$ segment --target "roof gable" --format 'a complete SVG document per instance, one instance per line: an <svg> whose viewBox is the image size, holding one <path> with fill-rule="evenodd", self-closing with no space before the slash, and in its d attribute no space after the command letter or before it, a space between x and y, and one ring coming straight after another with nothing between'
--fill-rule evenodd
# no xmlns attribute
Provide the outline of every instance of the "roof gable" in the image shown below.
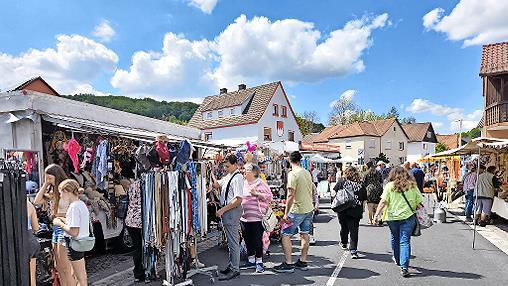
<svg viewBox="0 0 508 286"><path fill-rule="evenodd" d="M448 149L454 149L459 147L459 136L458 134L442 135L437 134L436 136L439 143L443 143Z"/></svg>
<svg viewBox="0 0 508 286"><path fill-rule="evenodd" d="M17 91L28 90L42 93L56 96L60 96L60 94L52 87L40 76L32 78L31 79L21 84L15 88L10 91Z"/></svg>
<svg viewBox="0 0 508 286"><path fill-rule="evenodd" d="M497 74L504 73L508 73L508 41L499 43L484 45L482 51L482 57L480 71L480 76L492 75Z"/></svg>
<svg viewBox="0 0 508 286"><path fill-rule="evenodd" d="M252 124L257 123L264 114L273 96L276 92L278 87L283 85L279 82L271 83L228 93L211 96L206 97L203 102L195 112L188 125L194 127L201 129L207 129ZM212 120L204 120L202 114L204 112L219 109L235 103L235 105L240 105L251 96L252 95L250 100L242 114L211 119Z"/></svg>
<svg viewBox="0 0 508 286"><path fill-rule="evenodd" d="M402 127L406 133L408 137L410 142L428 142L437 143L437 140L431 123L429 122L425 122L427 123L418 123L406 124L402 125ZM432 132L431 133L430 139L427 135L428 132Z"/></svg>

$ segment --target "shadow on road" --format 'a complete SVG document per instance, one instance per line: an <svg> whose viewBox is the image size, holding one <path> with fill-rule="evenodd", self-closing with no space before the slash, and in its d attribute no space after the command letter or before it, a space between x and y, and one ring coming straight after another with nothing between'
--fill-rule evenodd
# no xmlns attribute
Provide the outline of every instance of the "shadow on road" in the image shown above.
<svg viewBox="0 0 508 286"><path fill-rule="evenodd" d="M437 270L429 269L418 267L409 267L415 270L419 271L419 273L413 274L412 275L420 277L435 277L452 278L456 278L473 280L477 280L483 278L484 276L478 274L463 272L458 272L442 270Z"/></svg>
<svg viewBox="0 0 508 286"><path fill-rule="evenodd" d="M366 279L372 277L380 276L380 274L371 270L354 268L347 267L343 267L340 273L340 278L343 279Z"/></svg>

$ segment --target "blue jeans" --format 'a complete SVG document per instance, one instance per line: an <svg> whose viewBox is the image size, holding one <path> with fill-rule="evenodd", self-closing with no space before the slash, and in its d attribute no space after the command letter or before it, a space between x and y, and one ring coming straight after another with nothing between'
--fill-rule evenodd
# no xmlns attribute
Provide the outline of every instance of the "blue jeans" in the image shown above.
<svg viewBox="0 0 508 286"><path fill-rule="evenodd" d="M472 214L473 214L474 196L474 190L467 190L466 192L465 199L466 197L465 210L465 214L466 218L471 218Z"/></svg>
<svg viewBox="0 0 508 286"><path fill-rule="evenodd" d="M391 241L394 257L398 265L406 269L409 267L411 248L410 243L411 235L416 224L416 217L417 216L413 215L406 220L389 221L387 222L391 232Z"/></svg>

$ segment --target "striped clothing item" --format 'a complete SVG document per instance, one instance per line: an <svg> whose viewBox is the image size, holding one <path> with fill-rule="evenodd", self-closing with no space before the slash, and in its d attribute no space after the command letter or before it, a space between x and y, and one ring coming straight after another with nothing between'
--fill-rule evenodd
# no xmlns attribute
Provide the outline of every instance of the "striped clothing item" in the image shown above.
<svg viewBox="0 0 508 286"><path fill-rule="evenodd" d="M272 200L273 196L269 187L265 182L259 179L257 179L252 182L244 181L244 194L242 198L242 204L243 212L242 216L240 220L243 222L255 222L262 221L262 213L265 214L267 210L268 206ZM250 194L250 190L254 188L258 191L257 192L263 195L263 198L258 199L258 198Z"/></svg>
<svg viewBox="0 0 508 286"><path fill-rule="evenodd" d="M465 191L474 190L475 188L477 177L477 173L475 172L471 172L467 174L464 179L463 188Z"/></svg>

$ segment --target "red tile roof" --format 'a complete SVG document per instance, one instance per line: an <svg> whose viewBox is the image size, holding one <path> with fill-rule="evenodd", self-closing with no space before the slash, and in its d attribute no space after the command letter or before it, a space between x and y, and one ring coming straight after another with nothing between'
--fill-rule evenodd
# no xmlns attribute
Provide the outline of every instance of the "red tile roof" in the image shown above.
<svg viewBox="0 0 508 286"><path fill-rule="evenodd" d="M384 135L395 122L399 122L394 118L390 118L388 119L378 120L374 121L362 122L356 122L351 124L343 125L332 126L328 127L315 137L313 141L315 143L319 143L326 142L331 139L352 137L359 136L371 136L380 137Z"/></svg>
<svg viewBox="0 0 508 286"><path fill-rule="evenodd" d="M418 123L406 124L402 125L403 128L407 135L409 139L409 142L432 142L436 143L434 139L436 138L427 138L427 132L430 131L434 133L432 126L430 122L426 122L428 123ZM433 137L435 136L430 136Z"/></svg>
<svg viewBox="0 0 508 286"><path fill-rule="evenodd" d="M501 42L503 43L498 43L486 45L483 46L480 73L481 76L497 74L502 73L508 73L508 42Z"/></svg>
<svg viewBox="0 0 508 286"><path fill-rule="evenodd" d="M218 128L223 127L251 124L258 122L266 111L270 102L278 87L282 83L278 82L271 83L238 91L206 97L187 125L200 129ZM233 102L239 105L251 95L253 95L242 115L226 116L209 120L204 120L202 113L207 111L220 109L231 105Z"/></svg>
<svg viewBox="0 0 508 286"><path fill-rule="evenodd" d="M458 134L442 135L438 135L440 134L436 135L438 142L442 143L449 149L454 149L459 147L459 136Z"/></svg>

